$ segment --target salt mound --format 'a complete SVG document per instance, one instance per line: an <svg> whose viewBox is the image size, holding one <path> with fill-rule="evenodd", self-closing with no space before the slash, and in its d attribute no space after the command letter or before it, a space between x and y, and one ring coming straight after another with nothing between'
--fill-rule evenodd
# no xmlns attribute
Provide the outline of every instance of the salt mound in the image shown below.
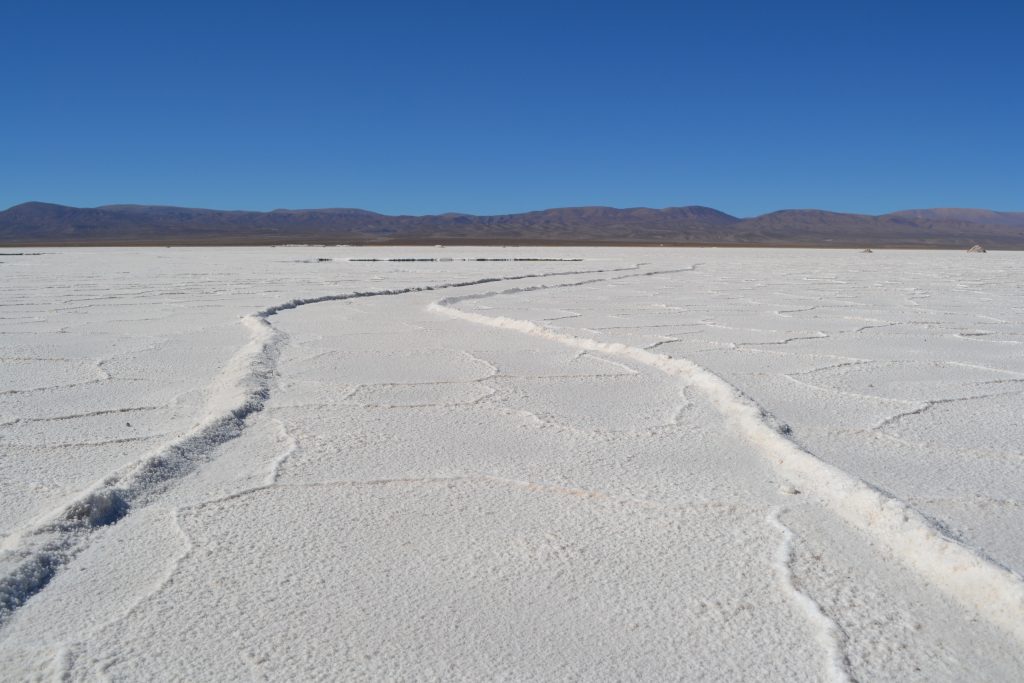
<svg viewBox="0 0 1024 683"><path fill-rule="evenodd" d="M976 244L966 251L969 253L987 253L985 249L980 245Z"/></svg>

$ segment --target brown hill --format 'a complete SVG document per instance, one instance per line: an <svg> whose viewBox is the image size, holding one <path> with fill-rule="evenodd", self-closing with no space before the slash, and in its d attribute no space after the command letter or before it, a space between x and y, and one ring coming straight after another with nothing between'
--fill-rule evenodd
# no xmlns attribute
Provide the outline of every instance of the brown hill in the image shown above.
<svg viewBox="0 0 1024 683"><path fill-rule="evenodd" d="M0 245L223 244L342 243L359 244L437 243L628 244L689 244L874 247L887 246L965 248L977 242L993 248L1024 248L1024 214L958 209L913 210L876 216L809 210L785 210L743 220L705 206L658 208L571 207L504 215L480 216L455 213L421 216L391 216L357 209L339 208L298 210L282 209L267 212L229 211L163 206L120 205L80 208L31 201L0 212Z"/></svg>
<svg viewBox="0 0 1024 683"><path fill-rule="evenodd" d="M1000 212L984 209L939 208L935 209L921 209L900 211L887 215L894 216L904 216L927 221L974 223L1024 227L1024 212Z"/></svg>

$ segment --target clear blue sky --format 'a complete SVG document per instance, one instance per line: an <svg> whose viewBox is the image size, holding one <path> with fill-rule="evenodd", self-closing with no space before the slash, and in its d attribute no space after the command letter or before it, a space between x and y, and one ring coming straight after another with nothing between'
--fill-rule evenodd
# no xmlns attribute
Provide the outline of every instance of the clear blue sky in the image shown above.
<svg viewBox="0 0 1024 683"><path fill-rule="evenodd" d="M1024 3L1014 0L962 2L721 2L321 2L61 2L9 0L0 9L0 208L33 199L84 206L123 202L256 209L351 206L391 213L502 213L564 205L663 206L703 203L741 216L800 206L877 213L902 208L965 206L1024 211Z"/></svg>

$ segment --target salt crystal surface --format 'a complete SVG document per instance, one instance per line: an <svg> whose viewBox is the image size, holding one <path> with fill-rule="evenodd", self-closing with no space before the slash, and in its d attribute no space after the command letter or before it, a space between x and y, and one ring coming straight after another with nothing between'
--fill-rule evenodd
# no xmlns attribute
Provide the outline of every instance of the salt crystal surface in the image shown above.
<svg viewBox="0 0 1024 683"><path fill-rule="evenodd" d="M441 262L431 248L287 248L216 249L66 249L0 265L0 612L0 667L6 678L201 680L334 678L419 679L707 678L757 680L1017 680L1024 676L1024 535L1024 439L1017 416L1024 410L1024 262L1019 254L879 251L867 260L856 252L752 249L448 248ZM579 261L487 261L498 253Z"/></svg>

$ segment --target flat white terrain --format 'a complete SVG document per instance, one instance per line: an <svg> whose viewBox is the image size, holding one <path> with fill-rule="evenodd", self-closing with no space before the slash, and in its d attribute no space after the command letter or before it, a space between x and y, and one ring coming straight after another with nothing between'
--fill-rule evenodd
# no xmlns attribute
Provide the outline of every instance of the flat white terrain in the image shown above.
<svg viewBox="0 0 1024 683"><path fill-rule="evenodd" d="M1024 253L717 249L283 248L53 249L0 257L0 679L165 680L947 680L1024 680Z"/></svg>

